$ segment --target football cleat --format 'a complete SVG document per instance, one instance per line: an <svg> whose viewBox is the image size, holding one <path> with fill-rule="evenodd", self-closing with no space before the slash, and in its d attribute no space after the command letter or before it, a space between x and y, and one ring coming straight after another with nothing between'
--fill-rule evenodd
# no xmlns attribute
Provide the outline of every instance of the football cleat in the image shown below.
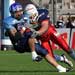
<svg viewBox="0 0 75 75"><path fill-rule="evenodd" d="M64 61L68 66L73 67L73 65L72 61L71 61L68 59L67 58L64 54L62 55L61 55L64 59Z"/></svg>
<svg viewBox="0 0 75 75"><path fill-rule="evenodd" d="M71 68L65 68L62 70L57 71L61 73L63 72L67 72L71 71Z"/></svg>
<svg viewBox="0 0 75 75"><path fill-rule="evenodd" d="M35 59L32 60L38 62L42 61L43 58L41 56L37 56Z"/></svg>

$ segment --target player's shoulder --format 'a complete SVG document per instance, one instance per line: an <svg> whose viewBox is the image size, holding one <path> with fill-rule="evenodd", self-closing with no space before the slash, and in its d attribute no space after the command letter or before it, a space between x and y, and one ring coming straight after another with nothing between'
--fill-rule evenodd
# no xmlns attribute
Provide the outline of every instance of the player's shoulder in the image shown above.
<svg viewBox="0 0 75 75"><path fill-rule="evenodd" d="M45 15L49 13L47 9L38 9L38 11L39 15L43 13L44 15L45 13Z"/></svg>
<svg viewBox="0 0 75 75"><path fill-rule="evenodd" d="M46 19L47 19L51 18L49 17L49 13L47 9L38 9L38 12L39 16L38 17L38 21L42 21Z"/></svg>
<svg viewBox="0 0 75 75"><path fill-rule="evenodd" d="M5 23L8 24L14 24L16 21L16 19L15 19L10 16L6 18L2 21Z"/></svg>

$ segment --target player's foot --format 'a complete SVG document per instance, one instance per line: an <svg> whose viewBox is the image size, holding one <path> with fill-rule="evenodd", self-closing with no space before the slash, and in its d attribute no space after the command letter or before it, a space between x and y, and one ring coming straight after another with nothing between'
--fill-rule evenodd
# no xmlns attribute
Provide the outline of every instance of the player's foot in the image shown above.
<svg viewBox="0 0 75 75"><path fill-rule="evenodd" d="M34 60L33 58L33 61L37 61L38 62L42 61L42 57L41 56L37 56Z"/></svg>
<svg viewBox="0 0 75 75"><path fill-rule="evenodd" d="M66 68L65 68L62 70L57 71L61 73L64 72L68 72L72 69Z"/></svg>
<svg viewBox="0 0 75 75"><path fill-rule="evenodd" d="M68 60L66 56L63 54L62 56L64 59L64 61L68 66L73 67L73 65L72 61Z"/></svg>

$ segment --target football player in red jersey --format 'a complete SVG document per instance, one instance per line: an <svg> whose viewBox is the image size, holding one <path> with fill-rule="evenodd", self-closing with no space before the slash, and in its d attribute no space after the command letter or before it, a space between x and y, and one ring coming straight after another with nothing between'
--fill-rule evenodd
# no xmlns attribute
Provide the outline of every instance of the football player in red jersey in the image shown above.
<svg viewBox="0 0 75 75"><path fill-rule="evenodd" d="M39 9L37 10L35 6L32 4L28 4L25 9L26 13L28 14L30 19L30 22L32 25L33 30L34 28L33 32L32 37L36 37L37 39L41 41L41 43L42 47L43 47L49 52L50 56L54 57L53 51L51 47L50 40L54 42L54 43L58 45L66 52L67 52L68 55L75 60L75 51L69 47L69 46L66 42L61 36L60 34L59 36L59 34L56 30L54 26L50 23L50 17L48 15L48 10L44 9Z"/></svg>

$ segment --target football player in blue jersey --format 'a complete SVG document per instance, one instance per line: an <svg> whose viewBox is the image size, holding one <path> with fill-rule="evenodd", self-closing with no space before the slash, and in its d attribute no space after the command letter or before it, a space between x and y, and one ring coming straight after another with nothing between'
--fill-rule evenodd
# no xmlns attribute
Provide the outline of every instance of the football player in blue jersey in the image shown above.
<svg viewBox="0 0 75 75"><path fill-rule="evenodd" d="M10 7L9 9L10 11L11 16L8 17L4 19L4 27L6 30L6 34L9 36L12 43L16 51L20 52L21 53L25 52L26 48L28 51L28 47L29 41L32 41L29 39L30 33L31 32L27 29L25 28L27 27L29 23L28 24L29 20L27 16L28 15L23 14L23 9L21 4L19 3L13 3ZM31 50L32 54L32 59L36 61L36 60L39 61L42 59L38 54L37 56L37 54L33 49Z"/></svg>
<svg viewBox="0 0 75 75"><path fill-rule="evenodd" d="M27 27L28 25L26 24L29 24L28 21L27 17L23 17L26 15L23 14L23 10L21 5L19 3L15 3L10 6L10 10L11 16L10 16L5 19L4 20L4 26L6 30L6 35L9 36L12 43L16 51L20 52L21 53L26 52L24 51L29 49L29 46L34 45L34 44L29 43L32 42L36 41L34 40L29 39L33 37L31 35L33 34L31 30ZM63 67L57 63L53 57L51 57L47 51L47 49L46 51L43 47L39 46L41 45L36 43L35 45L35 49L37 53L41 55L51 64L55 67L56 67L59 72L64 72L68 71L68 69Z"/></svg>

